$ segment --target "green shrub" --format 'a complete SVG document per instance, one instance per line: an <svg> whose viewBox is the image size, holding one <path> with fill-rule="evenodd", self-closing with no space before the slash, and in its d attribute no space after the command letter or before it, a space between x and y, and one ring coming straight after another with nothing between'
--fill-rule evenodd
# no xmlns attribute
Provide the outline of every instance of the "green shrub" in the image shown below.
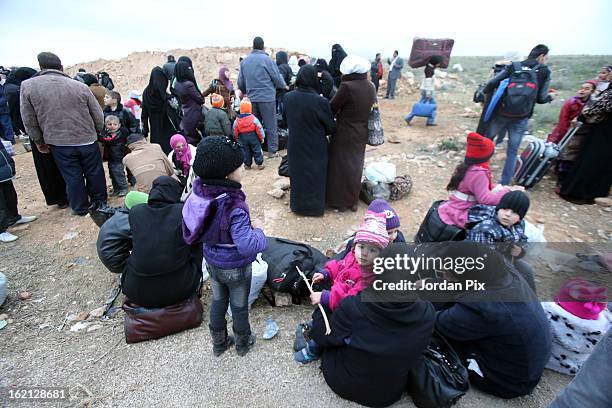
<svg viewBox="0 0 612 408"><path fill-rule="evenodd" d="M457 141L453 139L449 138L449 139L442 140L438 145L438 150L443 151L459 151L460 147Z"/></svg>

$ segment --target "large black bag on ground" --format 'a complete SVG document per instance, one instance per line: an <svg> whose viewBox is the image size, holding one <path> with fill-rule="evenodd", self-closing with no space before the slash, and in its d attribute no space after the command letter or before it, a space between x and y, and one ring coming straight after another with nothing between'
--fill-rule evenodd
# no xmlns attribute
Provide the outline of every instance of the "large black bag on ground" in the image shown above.
<svg viewBox="0 0 612 408"><path fill-rule="evenodd" d="M407 391L417 408L447 408L455 404L469 389L468 371L463 365L459 357L442 335L434 331L429 345L423 353L423 357L411 371L408 378Z"/></svg>
<svg viewBox="0 0 612 408"><path fill-rule="evenodd" d="M267 248L262 254L262 258L268 265L267 285L274 291L289 293L298 296L302 296L307 294L308 290L297 271L296 266L310 279L314 273L325 265L327 257L318 250L308 245L281 238L267 237Z"/></svg>
<svg viewBox="0 0 612 408"><path fill-rule="evenodd" d="M278 127L280 128L277 128L278 138L278 151L284 150L287 149L288 143L289 132L288 129L282 128ZM267 142L268 138L266 137L262 145L262 150L268 152L268 146Z"/></svg>
<svg viewBox="0 0 612 408"><path fill-rule="evenodd" d="M465 230L459 228L453 225L448 225L441 220L438 213L438 207L445 201L439 200L434 202L428 211L414 239L415 243L454 241L459 241L465 239Z"/></svg>
<svg viewBox="0 0 612 408"><path fill-rule="evenodd" d="M290 172L289 163L289 159L288 155L286 155L282 157L281 162L278 169L278 174L279 176L290 177L290 175L289 170Z"/></svg>

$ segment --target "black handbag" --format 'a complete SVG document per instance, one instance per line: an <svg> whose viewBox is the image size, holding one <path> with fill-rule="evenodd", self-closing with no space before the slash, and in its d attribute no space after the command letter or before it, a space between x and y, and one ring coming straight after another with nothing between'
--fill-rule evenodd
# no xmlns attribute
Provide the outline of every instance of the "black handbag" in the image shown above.
<svg viewBox="0 0 612 408"><path fill-rule="evenodd" d="M408 377L407 390L417 408L445 408L453 406L469 389L468 370L462 363L458 355L440 333L434 331L430 343L424 352L422 358L410 372Z"/></svg>
<svg viewBox="0 0 612 408"><path fill-rule="evenodd" d="M288 155L286 155L282 157L281 162L278 169L278 174L279 176L290 177L290 175L289 160Z"/></svg>

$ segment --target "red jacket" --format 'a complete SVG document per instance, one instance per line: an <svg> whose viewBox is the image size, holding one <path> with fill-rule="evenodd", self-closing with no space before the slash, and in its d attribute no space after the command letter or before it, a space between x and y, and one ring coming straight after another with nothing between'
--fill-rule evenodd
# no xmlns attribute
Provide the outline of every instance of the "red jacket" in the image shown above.
<svg viewBox="0 0 612 408"><path fill-rule="evenodd" d="M233 126L233 133L235 137L236 141L238 141L240 135L248 133L254 133L258 136L259 141L263 143L265 137L265 133L261 124L259 120L252 114L240 114L236 119Z"/></svg>
<svg viewBox="0 0 612 408"><path fill-rule="evenodd" d="M546 140L549 142L559 143L562 138L568 131L571 121L580 115L580 113L585 104L583 100L577 97L572 97L565 101L560 112L558 123Z"/></svg>

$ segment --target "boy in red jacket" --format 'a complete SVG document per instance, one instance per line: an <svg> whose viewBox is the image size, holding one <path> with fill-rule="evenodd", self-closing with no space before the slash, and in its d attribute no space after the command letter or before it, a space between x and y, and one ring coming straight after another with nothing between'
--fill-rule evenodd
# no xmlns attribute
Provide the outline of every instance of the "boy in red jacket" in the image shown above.
<svg viewBox="0 0 612 408"><path fill-rule="evenodd" d="M265 132L260 122L252 113L252 105L249 99L243 98L240 104L240 113L236 119L233 126L233 133L236 139L241 145L244 155L244 163L247 170L251 169L253 158L260 171L265 168L263 162L264 160L261 145L265 137Z"/></svg>
<svg viewBox="0 0 612 408"><path fill-rule="evenodd" d="M597 83L593 80L584 81L574 97L567 99L561 109L558 122L556 126L548 137L547 142L559 143L568 130L572 120L578 117L584 106L596 89Z"/></svg>

